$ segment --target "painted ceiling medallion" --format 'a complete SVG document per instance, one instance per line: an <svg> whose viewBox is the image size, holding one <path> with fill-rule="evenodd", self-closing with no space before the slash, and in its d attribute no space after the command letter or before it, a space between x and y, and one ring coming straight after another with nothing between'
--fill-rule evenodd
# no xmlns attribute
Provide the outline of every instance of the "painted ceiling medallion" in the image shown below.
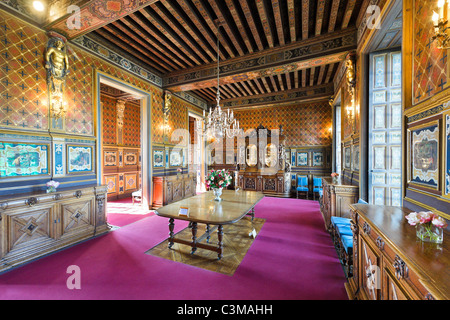
<svg viewBox="0 0 450 320"><path fill-rule="evenodd" d="M112 19L118 16L123 15L127 13L131 10L136 8L139 4L139 0L122 0L108 1L96 0L89 8L91 13L98 18L103 19Z"/></svg>

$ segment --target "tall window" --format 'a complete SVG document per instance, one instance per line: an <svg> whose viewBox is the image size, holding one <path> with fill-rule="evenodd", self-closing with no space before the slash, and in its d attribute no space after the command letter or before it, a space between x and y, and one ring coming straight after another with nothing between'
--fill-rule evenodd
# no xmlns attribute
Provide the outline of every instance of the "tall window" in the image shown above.
<svg viewBox="0 0 450 320"><path fill-rule="evenodd" d="M369 151L368 156L369 174L368 179L369 203L378 205L397 206L402 205L401 192L402 176L401 172L402 164L402 114L401 51L390 51L388 52L374 53L370 55L369 108Z"/></svg>

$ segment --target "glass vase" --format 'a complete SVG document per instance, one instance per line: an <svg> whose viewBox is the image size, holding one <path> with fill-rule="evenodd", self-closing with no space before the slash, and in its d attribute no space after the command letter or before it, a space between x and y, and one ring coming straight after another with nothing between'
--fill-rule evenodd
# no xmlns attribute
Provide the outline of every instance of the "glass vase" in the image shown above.
<svg viewBox="0 0 450 320"><path fill-rule="evenodd" d="M51 193L56 192L56 188L54 187L48 187L46 191L47 193Z"/></svg>
<svg viewBox="0 0 450 320"><path fill-rule="evenodd" d="M437 227L430 223L426 223L428 224L418 224L416 228L416 234L419 239L425 242L437 243L439 244L443 242L443 228L441 228Z"/></svg>
<svg viewBox="0 0 450 320"><path fill-rule="evenodd" d="M215 196L214 200L216 201L220 201L223 200L219 197L222 195L222 188L212 188L214 196Z"/></svg>

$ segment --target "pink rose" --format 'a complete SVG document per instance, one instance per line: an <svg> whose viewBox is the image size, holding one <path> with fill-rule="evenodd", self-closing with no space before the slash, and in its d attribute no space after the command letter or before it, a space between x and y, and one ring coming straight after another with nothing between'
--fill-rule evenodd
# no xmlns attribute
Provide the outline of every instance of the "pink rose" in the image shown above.
<svg viewBox="0 0 450 320"><path fill-rule="evenodd" d="M420 222L420 218L417 212L412 212L405 218L407 219L409 224L413 226L414 226Z"/></svg>
<svg viewBox="0 0 450 320"><path fill-rule="evenodd" d="M441 217L436 215L435 214L432 220L432 224L437 227L440 228L446 228L447 226L446 220Z"/></svg>
<svg viewBox="0 0 450 320"><path fill-rule="evenodd" d="M430 222L433 218L434 214L430 211L427 212L419 212L420 223L422 224Z"/></svg>

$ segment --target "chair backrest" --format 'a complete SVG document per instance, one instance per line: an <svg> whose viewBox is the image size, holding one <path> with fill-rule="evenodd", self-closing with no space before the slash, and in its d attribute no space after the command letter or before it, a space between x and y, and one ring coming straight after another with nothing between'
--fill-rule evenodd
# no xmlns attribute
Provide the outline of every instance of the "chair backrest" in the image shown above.
<svg viewBox="0 0 450 320"><path fill-rule="evenodd" d="M319 178L314 177L313 180L313 185L314 187L318 186L316 187L321 187L322 185L322 178L319 177Z"/></svg>
<svg viewBox="0 0 450 320"><path fill-rule="evenodd" d="M297 178L298 186L306 186L308 185L307 176L298 176Z"/></svg>

